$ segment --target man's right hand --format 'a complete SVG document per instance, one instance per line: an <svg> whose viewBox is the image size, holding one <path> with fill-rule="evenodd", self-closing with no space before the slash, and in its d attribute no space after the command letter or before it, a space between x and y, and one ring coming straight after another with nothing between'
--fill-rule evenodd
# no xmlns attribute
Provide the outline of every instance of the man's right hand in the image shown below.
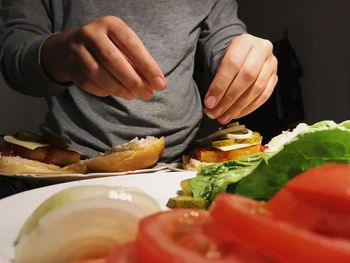
<svg viewBox="0 0 350 263"><path fill-rule="evenodd" d="M47 39L42 48L41 58L43 67L50 78L60 83L70 82L90 93L100 97L111 95L117 96L129 100L139 97L145 100L152 98L154 91L160 91L166 88L167 82L160 68L133 30L119 18L111 16L106 16L93 21L77 29L71 29L55 35Z"/></svg>

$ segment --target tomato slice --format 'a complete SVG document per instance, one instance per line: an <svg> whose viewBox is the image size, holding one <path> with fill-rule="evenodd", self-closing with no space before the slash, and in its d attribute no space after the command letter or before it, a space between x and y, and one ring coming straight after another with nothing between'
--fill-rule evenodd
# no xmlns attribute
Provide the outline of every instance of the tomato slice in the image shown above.
<svg viewBox="0 0 350 263"><path fill-rule="evenodd" d="M343 239L331 238L299 228L285 222L274 219L266 207L266 203L256 201L242 197L228 194L221 194L216 199L210 210L210 214L215 221L222 227L222 231L226 231L230 233L233 240L238 240L268 254L279 261L284 262L298 262L302 263L311 262L350 262L350 242Z"/></svg>
<svg viewBox="0 0 350 263"><path fill-rule="evenodd" d="M104 258L100 258L96 259L86 259L76 260L69 263L106 263L106 259Z"/></svg>
<svg viewBox="0 0 350 263"><path fill-rule="evenodd" d="M133 263L140 262L137 257L137 253L135 243L134 241L119 246L111 252L108 255L106 259L105 263Z"/></svg>
<svg viewBox="0 0 350 263"><path fill-rule="evenodd" d="M224 234L216 233L216 225L212 225L208 212L199 210L181 209L171 211L161 212L142 219L139 225L139 229L136 240L136 246L140 262L150 262L154 263L161 262L181 262L185 263L189 262L194 263L219 262L223 263L228 262L264 262L265 258L253 251L239 245L226 239Z"/></svg>
<svg viewBox="0 0 350 263"><path fill-rule="evenodd" d="M292 180L268 202L268 209L273 212L275 217L311 231L334 237L350 238L350 165L342 164L327 164L309 170L299 175Z"/></svg>
<svg viewBox="0 0 350 263"><path fill-rule="evenodd" d="M321 201L323 206L325 206L336 211L342 211L350 214L349 205L350 207L350 165L348 164L332 163L334 164L327 164L313 168L297 176L286 185L286 188L298 193L303 194L306 198L310 198L313 201Z"/></svg>
<svg viewBox="0 0 350 263"><path fill-rule="evenodd" d="M135 246L135 242L133 241L134 242L129 242L121 245L116 248L109 253L105 258L89 259L85 259L77 260L69 263L135 263L140 262L142 261L138 261L136 248Z"/></svg>

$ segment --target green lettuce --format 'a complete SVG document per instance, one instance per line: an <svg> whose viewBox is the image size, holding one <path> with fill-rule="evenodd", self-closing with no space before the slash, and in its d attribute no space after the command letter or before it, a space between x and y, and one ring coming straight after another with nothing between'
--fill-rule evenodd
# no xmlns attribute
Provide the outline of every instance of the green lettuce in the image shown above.
<svg viewBox="0 0 350 263"><path fill-rule="evenodd" d="M256 199L261 199L265 200L270 198L286 184L291 179L298 174L311 168L329 162L335 162L350 163L350 121L337 124L332 121L323 121L310 126L310 129L300 134L291 141L283 146L283 148L275 154L266 162L262 162L247 176L239 182L235 188L235 193Z"/></svg>
<svg viewBox="0 0 350 263"><path fill-rule="evenodd" d="M197 177L193 178L190 182L194 198L200 198L205 199L210 201L214 200L217 195L222 192L225 192L229 185L237 182L252 171L253 169L257 167L260 162L266 158L268 158L268 154L264 153L258 153L235 161L230 161L223 163L218 163L205 166L201 169Z"/></svg>
<svg viewBox="0 0 350 263"><path fill-rule="evenodd" d="M190 183L192 188L194 197L213 201L218 194L222 192L230 192L256 199L262 200L266 200L270 198L278 191L293 177L306 170L327 162L337 162L350 163L350 121L346 121L342 123L338 124L332 121L323 121L310 126L295 137L290 141L286 143L275 152L271 153L260 153L246 157L240 160L217 164L210 165L203 167L197 177L192 179Z"/></svg>

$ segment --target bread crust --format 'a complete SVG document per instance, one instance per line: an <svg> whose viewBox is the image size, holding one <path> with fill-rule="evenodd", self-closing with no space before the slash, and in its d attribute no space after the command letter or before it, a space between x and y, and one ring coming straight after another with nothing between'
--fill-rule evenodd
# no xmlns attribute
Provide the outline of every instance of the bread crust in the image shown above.
<svg viewBox="0 0 350 263"><path fill-rule="evenodd" d="M95 172L120 172L132 170L136 170L148 168L156 164L159 159L164 152L165 144L165 139L162 137L158 139L149 135L144 141L133 140L119 148L116 148L115 151L108 151L102 155L86 160L85 162L89 170Z"/></svg>
<svg viewBox="0 0 350 263"><path fill-rule="evenodd" d="M187 170L196 171L200 171L201 168L207 165L212 164L210 163L202 162L199 160L186 155L183 155L182 158L182 163L183 169Z"/></svg>
<svg viewBox="0 0 350 263"><path fill-rule="evenodd" d="M86 167L84 163L79 163L73 164L63 167L58 166L24 158L17 156L10 156L8 157L0 157L0 172L4 173L13 174L56 174L79 173L83 173L86 171Z"/></svg>
<svg viewBox="0 0 350 263"><path fill-rule="evenodd" d="M52 146L46 146L37 148L33 150L26 148L22 146L10 143L5 141L0 146L0 151L6 151L11 152L11 155L6 156L19 156L23 158L37 161L57 165L63 167L75 163L79 163L81 158L80 153L75 151L66 149L62 149Z"/></svg>
<svg viewBox="0 0 350 263"><path fill-rule="evenodd" d="M260 151L261 144L252 145L247 147L235 149L230 151L225 152L218 149L212 148L204 148L200 150L197 156L185 156L187 155L182 156L182 164L184 169L187 170L199 171L203 166L214 163L218 163L228 161L237 160L249 155L256 153Z"/></svg>

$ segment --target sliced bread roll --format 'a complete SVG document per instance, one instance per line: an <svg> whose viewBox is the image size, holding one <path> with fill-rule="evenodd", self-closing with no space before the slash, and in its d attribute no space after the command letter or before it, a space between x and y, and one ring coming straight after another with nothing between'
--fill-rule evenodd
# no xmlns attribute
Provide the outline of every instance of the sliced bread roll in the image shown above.
<svg viewBox="0 0 350 263"><path fill-rule="evenodd" d="M96 172L118 172L148 168L156 164L159 159L164 151L165 145L165 141L164 137L158 138L152 136L148 136L145 138L140 139L136 138L127 143L121 145L115 146L109 149L104 153L98 155L85 161L86 164L89 170Z"/></svg>
<svg viewBox="0 0 350 263"><path fill-rule="evenodd" d="M62 167L55 165L28 159L17 156L12 156L6 157L2 156L4 157L0 157L0 172L4 173L13 174L57 174L80 173L84 173L86 170L86 165L83 163L77 163L69 165Z"/></svg>

